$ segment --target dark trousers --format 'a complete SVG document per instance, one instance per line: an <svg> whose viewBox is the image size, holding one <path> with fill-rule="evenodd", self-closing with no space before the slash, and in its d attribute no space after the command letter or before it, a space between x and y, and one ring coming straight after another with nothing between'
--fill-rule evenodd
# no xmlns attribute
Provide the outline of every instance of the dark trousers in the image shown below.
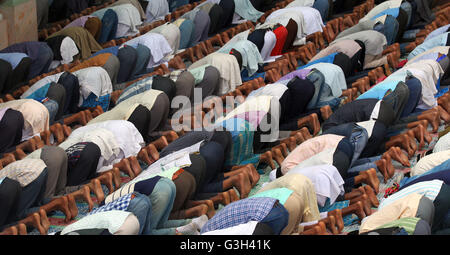
<svg viewBox="0 0 450 255"><path fill-rule="evenodd" d="M144 106L140 104L136 108L128 119L128 121L129 121L134 124L134 126L138 129L139 133L143 136L144 140L144 141L148 142L148 132L149 124L151 121L151 114L149 110Z"/></svg>
<svg viewBox="0 0 450 255"><path fill-rule="evenodd" d="M34 60L30 67L30 69L28 75L28 79L31 79L38 76L39 75L48 72L49 67L51 63L53 60L53 52L51 48L47 45L42 45L39 50L38 58Z"/></svg>
<svg viewBox="0 0 450 255"><path fill-rule="evenodd" d="M204 158L200 155L196 154L192 154L191 153L190 158L192 164L188 167L187 167L183 169L193 175L196 183L196 189L194 193L194 197L197 195L202 188L205 182L206 170L206 162Z"/></svg>
<svg viewBox="0 0 450 255"><path fill-rule="evenodd" d="M436 233L436 232L445 228L445 220L450 208L450 186L446 184L443 184L440 191L438 195L433 202L433 203L435 207L435 212L434 216L431 230L432 234Z"/></svg>
<svg viewBox="0 0 450 255"><path fill-rule="evenodd" d="M134 48L130 46L126 46L123 48L119 49L118 53L118 57L120 62L120 67L119 72L117 78L117 83L121 83L125 82L129 80L133 71L135 68L137 60L137 50Z"/></svg>
<svg viewBox="0 0 450 255"><path fill-rule="evenodd" d="M28 75L30 67L32 62L31 58L27 57L24 57L12 72L11 79L9 84L2 89L6 93L11 93L22 86L27 80Z"/></svg>
<svg viewBox="0 0 450 255"><path fill-rule="evenodd" d="M2 59L0 59L0 94L6 94L6 92L4 92L5 88L6 88L10 87L9 83L11 78L10 77L12 73L12 67L10 63Z"/></svg>
<svg viewBox="0 0 450 255"><path fill-rule="evenodd" d="M65 89L63 85L56 83L52 83L49 88L47 93L47 97L57 102L58 104L58 110L55 116L54 120L56 121L61 119L63 115L64 111L65 101L66 103L66 97L67 97Z"/></svg>
<svg viewBox="0 0 450 255"><path fill-rule="evenodd" d="M0 153L6 152L13 149L17 145L20 143L22 136L22 132L24 124L24 119L22 113L18 111L12 109L8 109L5 113L3 117L0 122Z"/></svg>
<svg viewBox="0 0 450 255"><path fill-rule="evenodd" d="M18 213L19 219L25 218L30 214L38 210L38 206L39 207L45 204L44 197L45 192L48 172L46 167L39 176L34 180L22 189L22 193L19 200L18 205Z"/></svg>
<svg viewBox="0 0 450 255"><path fill-rule="evenodd" d="M79 82L78 78L74 75L68 72L65 72L65 73L61 75L57 83L62 85L63 86L65 90L66 96L65 102L63 107L60 106L60 108L63 108L63 114L68 114L75 113L79 112L79 108L78 106L80 95Z"/></svg>
<svg viewBox="0 0 450 255"><path fill-rule="evenodd" d="M412 77L406 81L406 84L409 90L409 95L408 100L401 114L401 118L405 117L411 114L417 106L421 97L422 93L422 86L420 80L414 77Z"/></svg>
<svg viewBox="0 0 450 255"><path fill-rule="evenodd" d="M18 205L19 199L21 196L22 189L20 185L17 181L10 179L7 176L0 185L0 208L2 208L0 211L0 231L2 231L2 226L10 223L15 221L17 216Z"/></svg>
<svg viewBox="0 0 450 255"><path fill-rule="evenodd" d="M224 152L223 147L219 144L215 142L209 142L205 144L200 148L200 153L205 160L206 165L205 182L204 186L200 189L202 193L206 193L223 192L223 181L224 177L223 174L224 156Z"/></svg>
<svg viewBox="0 0 450 255"><path fill-rule="evenodd" d="M112 10L107 10L104 15L102 19L102 29L99 40L98 42L101 44L111 40L114 39L116 34L118 22L118 17L116 13Z"/></svg>
<svg viewBox="0 0 450 255"><path fill-rule="evenodd" d="M69 161L67 172L67 186L75 186L83 184L96 177L96 171L99 159L101 155L100 148L96 144L92 143L88 143L81 153L79 159L74 163Z"/></svg>

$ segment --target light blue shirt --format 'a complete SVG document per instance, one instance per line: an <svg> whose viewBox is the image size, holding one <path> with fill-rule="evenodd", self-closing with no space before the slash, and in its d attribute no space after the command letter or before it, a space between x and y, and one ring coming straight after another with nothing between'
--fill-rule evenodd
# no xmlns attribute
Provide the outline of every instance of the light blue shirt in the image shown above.
<svg viewBox="0 0 450 255"><path fill-rule="evenodd" d="M14 70L24 57L28 57L29 56L23 53L0 53L0 59L2 59L10 63L12 67L13 71Z"/></svg>
<svg viewBox="0 0 450 255"><path fill-rule="evenodd" d="M448 36L450 32L447 32L440 35L433 37L430 39L426 40L421 44L416 47L408 56L408 60L409 60L422 53L435 47L441 46L445 46L446 45Z"/></svg>
<svg viewBox="0 0 450 255"><path fill-rule="evenodd" d="M386 94L389 90L394 91L397 86L399 82L398 80L394 80L392 81L382 82L373 87L358 97L357 100L364 99L379 99L379 100L383 99Z"/></svg>

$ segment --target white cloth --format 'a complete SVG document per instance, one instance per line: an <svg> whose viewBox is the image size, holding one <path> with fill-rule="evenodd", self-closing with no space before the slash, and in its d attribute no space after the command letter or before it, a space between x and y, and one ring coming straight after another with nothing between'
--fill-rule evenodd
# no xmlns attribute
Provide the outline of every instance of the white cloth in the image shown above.
<svg viewBox="0 0 450 255"><path fill-rule="evenodd" d="M141 25L142 23L141 16L138 9L134 6L131 4L120 4L122 5L112 6L108 7L95 12L91 14L91 15L99 17L100 21L104 15L105 12L109 9L113 10L117 15L118 19L118 23L124 25L128 27L128 32L133 33L137 33L138 31L137 26Z"/></svg>
<svg viewBox="0 0 450 255"><path fill-rule="evenodd" d="M439 138L439 139L435 145L433 149L433 153L439 152L443 151L448 150L450 149L450 133L447 133L447 134Z"/></svg>
<svg viewBox="0 0 450 255"><path fill-rule="evenodd" d="M149 31L155 33L157 33L163 35L169 44L172 50L171 54L175 54L178 50L179 49L180 41L181 36L179 27L172 23L166 23L164 24L159 26Z"/></svg>
<svg viewBox="0 0 450 255"><path fill-rule="evenodd" d="M172 49L169 43L163 35L156 33L149 32L147 33L132 39L126 42L125 44L130 46L135 45L141 44L149 48L151 52L151 57L147 66L148 69L163 62L164 58L172 53Z"/></svg>
<svg viewBox="0 0 450 255"><path fill-rule="evenodd" d="M80 94L82 95L82 99L80 96L80 102L79 107L82 103L82 100L87 98L91 93L95 94L97 98L112 93L113 89L112 83L109 75L105 69L97 66L85 68L72 73L78 78L80 89Z"/></svg>
<svg viewBox="0 0 450 255"><path fill-rule="evenodd" d="M295 167L290 170L287 174L297 173L302 174L309 178L314 185L318 203L322 208L325 204L327 199L329 199L330 205L334 203L339 195L343 195L345 193L344 186L344 181L335 166L326 164L327 165L320 165L308 167Z"/></svg>
<svg viewBox="0 0 450 255"><path fill-rule="evenodd" d="M437 101L435 97L437 93L436 85L439 78L444 72L442 68L439 63L434 60L428 59L417 61L406 65L389 76L385 80L385 82L395 80L400 80L405 82L407 75L410 74L420 80L422 87L422 95L418 107L424 109L429 109L437 106Z"/></svg>
<svg viewBox="0 0 450 255"><path fill-rule="evenodd" d="M413 176L419 175L424 173L441 164L447 160L450 159L450 150L446 150L434 153L425 156L418 161L416 165L411 168L410 175Z"/></svg>
<svg viewBox="0 0 450 255"><path fill-rule="evenodd" d="M64 235L70 232L86 229L94 229L92 228L101 229L108 229L109 232L113 234L117 232L121 227L129 216L134 214L130 212L117 210L113 210L111 211L101 212L93 214L83 217L77 221L71 224L66 227L61 231L61 235Z"/></svg>
<svg viewBox="0 0 450 255"><path fill-rule="evenodd" d="M72 62L73 61L73 57L77 55L79 52L78 48L73 40L68 36L66 36L61 43L60 47L60 51L62 59L61 64L68 64Z"/></svg>
<svg viewBox="0 0 450 255"><path fill-rule="evenodd" d="M312 7L315 1L313 0L296 0L292 2L287 5L286 8L295 7Z"/></svg>
<svg viewBox="0 0 450 255"><path fill-rule="evenodd" d="M285 8L274 11L270 14L266 19L263 25L259 27L263 28L267 26L267 24L276 24L278 23L286 27L290 19L293 19L297 24L298 28L296 38L299 39L306 37L305 19L301 11L297 10L293 8ZM258 25L256 28L258 29Z"/></svg>
<svg viewBox="0 0 450 255"><path fill-rule="evenodd" d="M271 53L276 44L276 37L275 33L271 30L269 30L265 33L264 40L264 44L262 49L261 50L261 55L264 61L265 61L269 60L270 56Z"/></svg>
<svg viewBox="0 0 450 255"><path fill-rule="evenodd" d="M293 10L297 12L301 12L303 16L304 23L304 27L306 35L308 35L312 34L316 32L323 32L323 30L324 24L321 16L319 11L317 9L310 7L305 6L301 7L295 7L287 8Z"/></svg>
<svg viewBox="0 0 450 255"><path fill-rule="evenodd" d="M164 19L165 15L169 14L169 6L168 1L164 0L151 0L153 1L144 0L148 2L148 4L146 10L146 22L151 22Z"/></svg>
<svg viewBox="0 0 450 255"><path fill-rule="evenodd" d="M386 10L389 9L395 8L399 8L402 2L402 0L389 0L391 1L386 1L381 3L377 5L366 14L360 21L370 20L381 12Z"/></svg>
<svg viewBox="0 0 450 255"><path fill-rule="evenodd" d="M254 90L249 94L247 98L249 98L264 95L273 96L277 98L279 100L287 89L288 89L286 85L279 83L272 83L274 84L269 84L260 88L256 90Z"/></svg>
<svg viewBox="0 0 450 255"><path fill-rule="evenodd" d="M78 135L80 133L86 133L99 128L108 130L113 133L117 142L119 146L123 152L125 157L136 156L145 144L142 136L134 125L134 124L126 120L110 120L108 121L100 122L93 124L84 126L74 130L72 134Z"/></svg>

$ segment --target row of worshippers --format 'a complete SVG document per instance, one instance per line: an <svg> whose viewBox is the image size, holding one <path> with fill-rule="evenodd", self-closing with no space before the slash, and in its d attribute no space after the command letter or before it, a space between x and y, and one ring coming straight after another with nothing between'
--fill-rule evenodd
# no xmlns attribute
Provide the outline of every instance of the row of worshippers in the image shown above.
<svg viewBox="0 0 450 255"><path fill-rule="evenodd" d="M267 109L268 107L267 106L267 102L264 107L265 107L264 110L265 108L268 113ZM260 103L262 102L257 101L262 105L264 105ZM257 107L260 107L260 105L257 105ZM249 102L255 102L253 101L255 100L251 101ZM261 97L260 99L262 99ZM272 102L273 102L273 101L272 100ZM270 107L270 106L269 105L269 107Z"/></svg>

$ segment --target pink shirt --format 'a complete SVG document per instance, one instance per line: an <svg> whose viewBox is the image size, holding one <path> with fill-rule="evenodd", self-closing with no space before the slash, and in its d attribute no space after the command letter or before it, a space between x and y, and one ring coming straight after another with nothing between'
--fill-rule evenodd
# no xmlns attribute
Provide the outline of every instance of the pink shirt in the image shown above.
<svg viewBox="0 0 450 255"><path fill-rule="evenodd" d="M309 139L298 146L285 158L281 165L281 170L284 175L292 168L296 166L301 162L325 150L335 148L337 147L339 143L345 136L341 136L332 134L325 134Z"/></svg>

